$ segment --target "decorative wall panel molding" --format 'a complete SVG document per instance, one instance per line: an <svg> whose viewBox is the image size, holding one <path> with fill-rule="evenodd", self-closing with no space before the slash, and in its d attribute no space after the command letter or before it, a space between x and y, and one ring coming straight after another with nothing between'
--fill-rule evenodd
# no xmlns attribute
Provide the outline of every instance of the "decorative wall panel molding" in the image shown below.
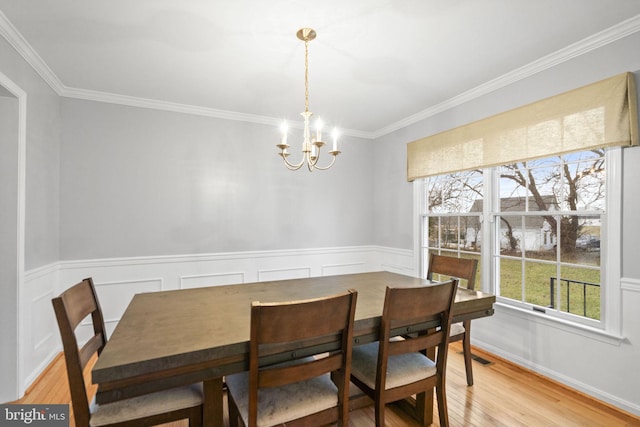
<svg viewBox="0 0 640 427"><path fill-rule="evenodd" d="M227 285L241 283L245 283L245 274L242 272L230 272L228 273L204 274L185 276L180 277L180 289L198 288L201 287Z"/></svg>
<svg viewBox="0 0 640 427"><path fill-rule="evenodd" d="M415 265L413 251L375 246L359 246L357 247L319 248L295 250L262 251L164 256L119 258L63 261L34 269L26 272L24 286L21 293L20 321L22 354L26 356L22 362L20 377L24 391L31 384L61 350L61 343L50 299L86 277L93 278L105 318L107 332L110 336L127 306L136 293L255 282L386 270L416 276L410 266ZM88 323L81 325L80 336L88 335Z"/></svg>

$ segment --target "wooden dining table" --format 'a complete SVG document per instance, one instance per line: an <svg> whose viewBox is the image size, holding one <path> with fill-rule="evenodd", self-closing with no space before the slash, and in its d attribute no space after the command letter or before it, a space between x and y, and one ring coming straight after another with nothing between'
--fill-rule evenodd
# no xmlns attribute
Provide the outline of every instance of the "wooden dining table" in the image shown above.
<svg viewBox="0 0 640 427"><path fill-rule="evenodd" d="M253 301L268 302L293 301L325 296L351 289L358 290L354 329L354 346L376 340L387 286L407 287L422 286L431 283L426 280L389 272L364 273L174 290L136 294L127 308L92 370L93 383L99 385L95 400L99 403L106 403L177 386L202 382L204 397L204 425L219 427L223 426L223 376L248 370L250 325L250 306ZM459 288L454 307L454 322L493 315L494 295ZM432 396L428 396L427 409L426 417L432 417Z"/></svg>

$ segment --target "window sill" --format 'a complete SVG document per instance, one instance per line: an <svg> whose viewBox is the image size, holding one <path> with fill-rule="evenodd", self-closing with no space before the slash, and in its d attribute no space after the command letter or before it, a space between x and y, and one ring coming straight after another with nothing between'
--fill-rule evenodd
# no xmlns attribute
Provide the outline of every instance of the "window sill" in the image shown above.
<svg viewBox="0 0 640 427"><path fill-rule="evenodd" d="M531 309L522 308L499 302L495 302L493 307L497 313L502 312L507 313L538 324L553 328L559 329L566 332L583 336L583 337L599 341L610 345L619 346L622 342L627 341L625 337L618 335L596 328L572 322L562 319L537 312Z"/></svg>

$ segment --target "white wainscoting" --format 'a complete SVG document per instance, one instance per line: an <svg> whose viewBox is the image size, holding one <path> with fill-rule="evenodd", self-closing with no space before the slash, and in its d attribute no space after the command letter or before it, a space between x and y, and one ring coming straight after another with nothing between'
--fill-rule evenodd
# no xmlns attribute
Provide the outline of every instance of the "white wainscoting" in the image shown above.
<svg viewBox="0 0 640 427"><path fill-rule="evenodd" d="M407 275L417 276L412 267L415 263L413 251L375 246L350 247L189 255L64 261L26 272L24 288L21 292L20 324L21 328L21 357L20 378L22 382L21 396L61 349L61 344L55 318L50 300L72 285L87 277L93 278L104 315L108 335L112 333L130 300L137 293L243 283L346 274L385 270ZM80 336L89 336L89 324L86 320L81 325Z"/></svg>
<svg viewBox="0 0 640 427"><path fill-rule="evenodd" d="M19 373L20 397L24 394L27 388L46 367L61 348L61 344L51 300L59 292L58 283L59 264L52 264L29 271L25 276L23 287L20 291L19 324Z"/></svg>

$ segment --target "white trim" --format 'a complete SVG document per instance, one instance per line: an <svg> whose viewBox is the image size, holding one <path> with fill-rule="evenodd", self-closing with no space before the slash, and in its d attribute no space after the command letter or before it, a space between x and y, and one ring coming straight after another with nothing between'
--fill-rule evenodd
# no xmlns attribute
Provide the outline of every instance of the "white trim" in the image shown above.
<svg viewBox="0 0 640 427"><path fill-rule="evenodd" d="M621 289L627 291L631 292L640 293L640 279L637 279L627 278L624 277L620 279L621 285Z"/></svg>
<svg viewBox="0 0 640 427"><path fill-rule="evenodd" d="M19 103L18 154L18 195L17 218L17 234L18 232L17 253L18 269L17 271L18 301L21 301L22 290L24 285L25 263L25 254L26 192L26 146L27 112L27 93L21 90L14 92L18 98ZM20 314L20 308L18 308L18 336L21 336L23 327ZM18 350L18 372L22 372L22 356L19 345ZM27 389L19 389L19 395L22 395Z"/></svg>
<svg viewBox="0 0 640 427"><path fill-rule="evenodd" d="M135 279L111 281L106 281L98 282L94 281L94 285L97 289L101 287L116 286L135 284L142 283L157 283L159 286L158 292L164 290L163 281L164 283L163 277L151 277L149 278Z"/></svg>
<svg viewBox="0 0 640 427"><path fill-rule="evenodd" d="M342 274L348 274L355 273L364 272L366 268L366 264L363 262L352 262L350 263L336 263L322 264L320 267L321 276L326 276Z"/></svg>
<svg viewBox="0 0 640 427"><path fill-rule="evenodd" d="M257 274L258 282L269 281L293 279L312 277L312 266L301 266L299 267L265 269L258 269Z"/></svg>
<svg viewBox="0 0 640 427"><path fill-rule="evenodd" d="M56 341L56 345L50 352L32 372L25 378L24 382L21 382L23 389L18 397L23 397L26 390L31 384L35 382L38 378L53 361L62 350L61 341Z"/></svg>
<svg viewBox="0 0 640 427"><path fill-rule="evenodd" d="M212 108L139 97L111 93L77 88L65 87L60 96L77 99L143 108L166 111L230 120L254 123L272 126L280 128L282 124L282 119L273 117L250 114ZM367 139L373 139L372 133L358 130L348 129L340 129L340 134ZM290 126L302 129L304 124L293 122Z"/></svg>
<svg viewBox="0 0 640 427"><path fill-rule="evenodd" d="M245 273L241 271L233 271L229 272L222 272L218 273L182 275L179 278L179 289L188 289L189 287L184 285L191 280L199 279L203 281L202 279L221 278L235 278L230 280L229 279L229 283L245 283ZM217 284L213 285L209 284L206 286L218 286ZM236 278L239 280L234 280Z"/></svg>
<svg viewBox="0 0 640 427"><path fill-rule="evenodd" d="M95 259L64 261L60 261L59 265L62 270L87 268L92 267L109 267L150 264L163 264L172 263L233 260L280 257L289 256L319 255L334 254L359 253L364 250L372 251L379 250L374 246L356 246L354 247L316 248L306 249L276 250L254 251L230 252L195 254L164 255L152 256Z"/></svg>
<svg viewBox="0 0 640 427"><path fill-rule="evenodd" d="M623 185L622 166L622 148L614 147L606 150L605 159L606 181L606 212L603 216L605 225L601 239L605 246L600 263L602 280L605 285L601 289L601 321L606 331L611 334L619 336L622 332L622 306L620 282L622 267L622 221L617 219L622 218L622 189Z"/></svg>
<svg viewBox="0 0 640 427"><path fill-rule="evenodd" d="M43 79L58 95L62 95L66 88L55 74L21 34L9 20L0 10L0 33L9 43L24 59Z"/></svg>
<svg viewBox="0 0 640 427"><path fill-rule="evenodd" d="M576 380L563 374L527 359L512 353L504 351L504 349L484 342L472 339L472 345L477 347L511 362L524 367L567 386L584 393L597 399L608 403L616 407L633 414L640 414L640 405L618 397L605 392L588 384Z"/></svg>
<svg viewBox="0 0 640 427"><path fill-rule="evenodd" d="M560 330L615 346L619 346L624 342L626 338L620 335L611 333L604 330L579 323L566 320L559 317L548 316L543 313L539 313L529 308L523 308L510 304L496 302L493 307L496 312L504 312L528 321L529 322L539 324L549 328L559 329Z"/></svg>
<svg viewBox="0 0 640 427"><path fill-rule="evenodd" d="M373 134L374 138L378 138L426 119L512 84L606 45L640 31L640 14L611 27L543 57L487 82L422 111L377 130Z"/></svg>
<svg viewBox="0 0 640 427"><path fill-rule="evenodd" d="M25 272L25 281L29 281L54 274L58 271L60 264L57 262L35 268Z"/></svg>
<svg viewBox="0 0 640 427"><path fill-rule="evenodd" d="M418 236L413 239L414 246L413 255L414 253L413 261L414 269L420 277L426 277L427 272L423 264L422 240L424 235L423 224L423 219L425 202L424 198L425 192L425 179L419 179L414 181L413 182L413 201L414 211L413 236Z"/></svg>

